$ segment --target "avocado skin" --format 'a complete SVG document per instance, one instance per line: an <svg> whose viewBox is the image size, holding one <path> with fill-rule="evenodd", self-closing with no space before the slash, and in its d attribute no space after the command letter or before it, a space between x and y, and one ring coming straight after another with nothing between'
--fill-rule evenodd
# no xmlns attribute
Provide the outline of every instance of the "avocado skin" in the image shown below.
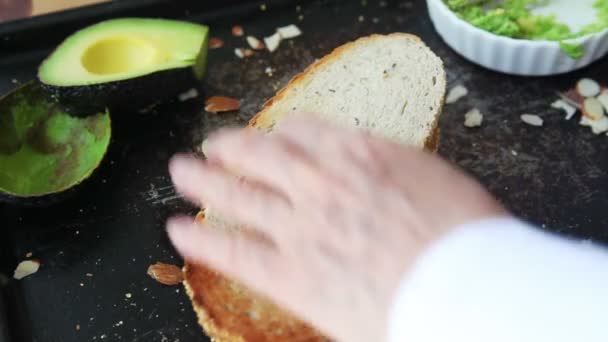
<svg viewBox="0 0 608 342"><path fill-rule="evenodd" d="M139 77L125 80L82 86L55 86L41 82L43 88L48 95L68 112L75 116L86 116L109 108L111 112L130 112L137 111L151 104L166 101L195 86L197 82L192 66L182 68L163 70Z"/></svg>

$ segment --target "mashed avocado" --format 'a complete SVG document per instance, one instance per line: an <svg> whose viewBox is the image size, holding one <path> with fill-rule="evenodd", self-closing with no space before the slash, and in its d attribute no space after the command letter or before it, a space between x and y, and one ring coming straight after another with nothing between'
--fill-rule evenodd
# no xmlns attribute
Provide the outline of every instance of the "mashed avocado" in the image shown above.
<svg viewBox="0 0 608 342"><path fill-rule="evenodd" d="M551 0L505 0L500 5L490 6L496 1L490 0L444 0L450 9L456 13L459 17L477 27L495 34L519 39L542 40L558 41L563 51L572 58L577 59L584 55L583 45L566 42L567 40L598 32L608 28L608 0L598 0L593 4L597 11L597 16L595 21L574 32L565 24L558 21L554 16L534 15L530 10L535 6L541 6Z"/></svg>

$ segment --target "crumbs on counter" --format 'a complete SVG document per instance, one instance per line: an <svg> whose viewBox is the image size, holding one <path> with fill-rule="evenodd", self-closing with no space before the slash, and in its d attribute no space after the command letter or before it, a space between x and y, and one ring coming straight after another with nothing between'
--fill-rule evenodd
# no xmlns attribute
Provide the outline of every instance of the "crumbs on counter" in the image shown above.
<svg viewBox="0 0 608 342"><path fill-rule="evenodd" d="M589 127L594 134L598 135L608 132L608 118L605 113L608 112L608 88L594 80L589 78L581 78L573 88L566 91L558 93L560 98L551 104L552 108L560 109L566 112L566 119L569 120L575 115L578 110L582 114L579 123L582 126Z"/></svg>

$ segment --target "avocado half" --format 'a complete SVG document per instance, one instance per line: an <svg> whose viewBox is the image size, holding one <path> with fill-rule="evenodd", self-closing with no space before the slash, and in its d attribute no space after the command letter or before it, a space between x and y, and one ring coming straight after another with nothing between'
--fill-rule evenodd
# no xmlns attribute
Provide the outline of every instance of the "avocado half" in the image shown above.
<svg viewBox="0 0 608 342"><path fill-rule="evenodd" d="M124 18L104 21L76 32L63 41L38 69L38 78L47 92L59 103L67 109L74 109L73 114L78 115L110 108L110 110L120 109L135 110L171 98L191 87L195 81L203 79L207 61L208 41L208 27L189 22L161 19L133 18Z"/></svg>
<svg viewBox="0 0 608 342"><path fill-rule="evenodd" d="M6 202L28 204L40 204L52 202L51 198L74 188L90 176L103 160L110 143L112 130L109 112L94 113L83 118L71 116L61 109L53 102L47 99L39 82L30 82L14 90L0 99L0 199Z"/></svg>

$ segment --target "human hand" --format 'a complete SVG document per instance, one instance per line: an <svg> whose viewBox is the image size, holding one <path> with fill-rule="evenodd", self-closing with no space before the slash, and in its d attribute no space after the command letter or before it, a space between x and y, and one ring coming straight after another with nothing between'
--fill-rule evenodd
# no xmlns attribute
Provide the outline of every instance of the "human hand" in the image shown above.
<svg viewBox="0 0 608 342"><path fill-rule="evenodd" d="M268 135L252 130L226 130L215 135L208 142L207 162L184 156L175 157L169 166L177 190L197 203L202 202L223 217L230 218L264 235L271 243L252 239L243 234L197 227L190 219L173 219L167 224L170 237L181 254L192 261L204 263L229 276L240 281L311 323L329 336L341 341L381 341L386 339L389 308L400 282L412 268L418 257L436 240L459 225L476 220L505 214L504 209L477 183L434 155L375 138L363 132L339 129L318 121L297 119L285 122ZM239 170L240 179L227 170Z"/></svg>

